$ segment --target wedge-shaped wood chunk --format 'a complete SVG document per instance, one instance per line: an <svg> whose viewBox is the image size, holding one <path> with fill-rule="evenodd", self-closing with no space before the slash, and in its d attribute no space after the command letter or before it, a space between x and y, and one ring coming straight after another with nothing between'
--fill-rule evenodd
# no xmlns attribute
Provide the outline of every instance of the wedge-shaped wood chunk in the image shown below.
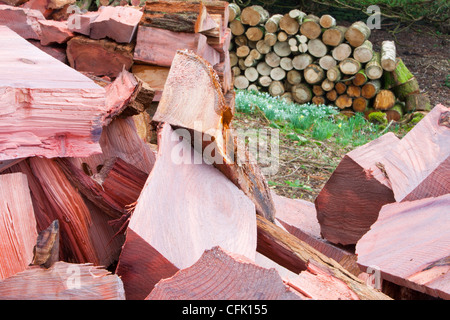
<svg viewBox="0 0 450 320"><path fill-rule="evenodd" d="M179 269L187 268L197 261L205 250L218 245L229 251L244 255L253 260L256 252L256 226L254 205L239 189L214 167L205 163L200 156L192 147L189 139L183 138L180 134L188 130L173 131L169 124L164 124L159 132L159 147L157 161L138 200L128 226L126 241L116 270L124 282L128 299L143 299L148 295L158 281L171 276Z"/></svg>
<svg viewBox="0 0 450 320"><path fill-rule="evenodd" d="M33 248L36 243L37 233L36 221L35 217L26 175L22 173L12 173L0 175L0 276L0 280L4 279L24 270L31 262L33 258Z"/></svg>
<svg viewBox="0 0 450 320"><path fill-rule="evenodd" d="M173 277L161 280L146 298L146 300L301 300L306 298L288 287L274 268L268 269L258 266L251 260L244 256L227 251L217 246L204 252L198 261L191 266L177 272Z"/></svg>
<svg viewBox="0 0 450 320"><path fill-rule="evenodd" d="M0 86L0 160L14 159L32 156L41 156L49 158L60 156L87 156L101 151L98 141L102 130L102 120L106 112L105 99L105 90L83 75L66 65L43 52L6 27L0 26L1 65Z"/></svg>
<svg viewBox="0 0 450 320"><path fill-rule="evenodd" d="M450 193L438 197L395 203L383 206L378 219L371 228L358 242L356 246L356 252L358 256L358 264L363 268L371 268L373 272L377 272L381 278L401 286L407 287L433 296L445 299L450 299L450 258L449 254L450 240L450 217L449 213L450 203Z"/></svg>
<svg viewBox="0 0 450 320"><path fill-rule="evenodd" d="M246 194L254 203L258 213L273 221L275 209L267 183L256 162L234 132L230 129L233 112L230 106L226 103L217 74L208 62L189 50L179 50L176 55L167 78L162 96L153 120L157 122L166 122L176 127L187 128L190 132L194 148L210 163L216 167Z"/></svg>
<svg viewBox="0 0 450 320"><path fill-rule="evenodd" d="M0 297L5 300L124 300L125 298L122 281L117 275L113 275L105 269L89 264L74 264L61 261L56 263L48 269L37 266L32 266L21 272L11 277L0 282Z"/></svg>

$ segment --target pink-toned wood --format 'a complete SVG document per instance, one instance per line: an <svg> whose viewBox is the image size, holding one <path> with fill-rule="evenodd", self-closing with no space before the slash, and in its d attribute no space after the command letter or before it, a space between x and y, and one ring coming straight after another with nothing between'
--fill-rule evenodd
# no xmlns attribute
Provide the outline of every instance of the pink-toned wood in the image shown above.
<svg viewBox="0 0 450 320"><path fill-rule="evenodd" d="M103 6L98 9L99 15L90 25L90 38L95 39L109 38L120 43L130 43L133 39L143 12L132 7L118 6Z"/></svg>
<svg viewBox="0 0 450 320"><path fill-rule="evenodd" d="M134 74L148 84L151 88L155 90L155 95L153 99L155 101L160 101L166 80L170 71L170 67L162 67L158 66L137 64L133 64L132 69L132 73Z"/></svg>
<svg viewBox="0 0 450 320"><path fill-rule="evenodd" d="M67 56L71 67L81 72L86 72L98 76L107 76L113 78L117 77L123 69L128 70L130 69L133 63L133 45L129 44L120 44L107 39L96 40L81 36L76 36L67 42Z"/></svg>
<svg viewBox="0 0 450 320"><path fill-rule="evenodd" d="M379 138L348 153L343 158L315 200L315 204L317 212L317 218L321 227L321 233L322 237L333 243L346 245L355 244L377 219L379 211L383 205L396 201L389 180L384 174L380 165L388 154L394 151L399 143L399 139L392 133L387 133Z"/></svg>
<svg viewBox="0 0 450 320"><path fill-rule="evenodd" d="M40 20L46 20L42 13L38 10L11 6L5 5L0 4L0 26L4 26L8 27L14 31L22 37L26 39L33 39L40 40L41 34L40 26L38 22ZM4 31L0 31L0 33L4 33Z"/></svg>
<svg viewBox="0 0 450 320"><path fill-rule="evenodd" d="M450 237L449 229L450 223L449 209L450 205L450 194L435 197L386 205L382 208L378 219L371 228L358 242L356 246L356 252L358 256L358 263L363 269L371 267L373 271L378 270L382 279L437 297L450 300L450 261L449 257Z"/></svg>
<svg viewBox="0 0 450 320"><path fill-rule="evenodd" d="M125 300L123 285L119 277L100 267L89 264L75 264L61 261L54 264L51 268L47 269L37 266L32 266L21 272L7 279L0 282L0 296L5 300Z"/></svg>
<svg viewBox="0 0 450 320"><path fill-rule="evenodd" d="M254 159L234 132L230 130L232 117L232 110L225 99L217 74L208 62L191 51L187 50L179 50L174 59L156 112L152 119L156 122L165 122L177 127L182 127L197 133L191 135L193 145L197 150L201 150L204 157L223 173L251 199L255 205L257 212L272 221L274 216L274 207L269 188L266 181Z"/></svg>
<svg viewBox="0 0 450 320"><path fill-rule="evenodd" d="M154 255L158 256L157 260L172 265L178 269L189 267L200 258L204 250L219 245L227 250L244 255L254 260L256 249L256 226L254 205L241 191L214 167L205 163L200 154L193 149L188 138L182 138L179 131L173 131L169 124L164 124L158 134L158 158L134 209L128 226L126 242L116 272L123 278L127 296L144 298L161 278L157 279L161 271L148 266L137 267L141 262L141 257L145 256L151 260ZM154 280L143 282L138 280L144 277ZM138 248L141 252L137 257L133 254ZM148 290L144 297L140 294ZM183 134L189 133L184 129ZM128 236L132 232L133 236Z"/></svg>
<svg viewBox="0 0 450 320"><path fill-rule="evenodd" d="M346 250L336 246L322 238L320 234L320 226L316 216L316 211L314 203L305 200L297 199L292 199L277 195L273 192L273 197L276 209L276 220L290 233L311 246L328 257L340 263L345 268L357 276L361 272L356 264L356 256L350 250Z"/></svg>
<svg viewBox="0 0 450 320"><path fill-rule="evenodd" d="M46 46L52 43L65 43L75 35L68 29L67 21L42 20L39 20L41 31L41 38L40 40L42 45Z"/></svg>
<svg viewBox="0 0 450 320"><path fill-rule="evenodd" d="M98 142L102 129L102 119L106 111L105 100L105 90L80 73L43 52L11 30L4 26L0 26L0 66L1 72L0 79L0 160L14 159L35 156L53 157L62 156L88 156L101 151Z"/></svg>
<svg viewBox="0 0 450 320"><path fill-rule="evenodd" d="M191 266L181 270L170 278L161 280L146 298L146 300L257 300L302 300L306 298L288 287L275 269L268 269L258 266L251 260L244 256L227 251L218 246L205 251L199 259Z"/></svg>
<svg viewBox="0 0 450 320"><path fill-rule="evenodd" d="M307 270L301 272L298 277L289 279L288 284L290 286L309 298L317 300L360 300L357 294L349 288L349 287L346 283L332 275L323 268L322 268L317 264L312 261L307 264Z"/></svg>
<svg viewBox="0 0 450 320"><path fill-rule="evenodd" d="M26 175L22 173L12 173L0 175L0 273L0 281L24 270L32 262L33 256L33 248L36 243L37 234L36 220L32 203Z"/></svg>
<svg viewBox="0 0 450 320"><path fill-rule="evenodd" d="M54 12L54 9L52 9L48 8L48 7L50 0L29 0L27 1L21 5L22 8L29 9L34 9L40 11L46 19Z"/></svg>
<svg viewBox="0 0 450 320"><path fill-rule="evenodd" d="M29 42L41 50L49 55L65 64L69 64L68 63L66 52L66 49L64 45L52 45L46 46L42 45L40 41L36 40L31 40L31 39L27 41Z"/></svg>
<svg viewBox="0 0 450 320"><path fill-rule="evenodd" d="M412 191L415 194L409 199L418 199L427 196L436 196L448 193L450 192L450 183L441 184L437 183L430 189L424 190L423 187L417 188L420 184L424 183L428 185L434 185L432 181L424 182L430 174L438 178L446 174L448 177L448 159L450 156L450 108L438 103L406 136L401 139L396 148L386 155L386 159L382 162L389 177L396 201L401 201L407 197ZM420 190L427 192L423 195L418 194ZM447 160L447 167L442 164Z"/></svg>
<svg viewBox="0 0 450 320"><path fill-rule="evenodd" d="M212 65L214 65L220 61L219 53L206 43L207 37L199 33L193 33L175 32L167 30L144 26L140 25L137 34L137 41L134 53L134 60L141 62L155 65L170 67L174 57L178 49L187 49L191 50L208 61Z"/></svg>
<svg viewBox="0 0 450 320"><path fill-rule="evenodd" d="M90 35L91 29L91 25L99 15L100 13L97 11L90 11L83 14L77 13L70 15L67 21L69 30L73 32L74 32L88 36Z"/></svg>

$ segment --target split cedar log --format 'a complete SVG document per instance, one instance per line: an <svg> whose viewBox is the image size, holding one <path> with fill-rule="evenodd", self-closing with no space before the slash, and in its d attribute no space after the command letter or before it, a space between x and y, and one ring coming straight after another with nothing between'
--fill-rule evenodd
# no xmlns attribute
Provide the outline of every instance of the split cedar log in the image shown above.
<svg viewBox="0 0 450 320"><path fill-rule="evenodd" d="M1 245L0 256L0 280L3 280L14 275L19 272L23 271L32 262L33 256L33 249L38 235L35 216L26 175L19 172L0 175L0 197L2 200L0 203L0 241Z"/></svg>
<svg viewBox="0 0 450 320"><path fill-rule="evenodd" d="M117 77L120 72L124 69L129 70L133 63L133 44L119 44L113 41L106 39L96 40L83 36L77 36L68 41L67 46L67 56L70 66L75 69L82 72L87 72L97 76L107 76L113 78Z"/></svg>
<svg viewBox="0 0 450 320"><path fill-rule="evenodd" d="M364 282L348 271L333 259L326 256L305 242L290 234L280 227L268 221L264 217L257 215L257 230L258 234L257 251L282 266L295 273L298 273L308 269L309 264L314 264L325 272L331 277L337 278L341 281L361 300L371 299L376 300L389 300L391 299L379 291L367 286Z"/></svg>
<svg viewBox="0 0 450 320"><path fill-rule="evenodd" d="M179 271L173 276L167 279L162 279L145 299L150 300L231 300L235 299L244 300L302 300L307 298L286 284L276 270L261 267L248 257L225 250L218 246L206 250L199 259L191 266ZM236 283L241 284L236 287Z"/></svg>
<svg viewBox="0 0 450 320"><path fill-rule="evenodd" d="M373 102L373 107L377 110L387 110L393 107L396 101L396 98L394 94L391 90L386 90L384 89L379 91L375 97L374 104Z"/></svg>
<svg viewBox="0 0 450 320"><path fill-rule="evenodd" d="M49 158L60 156L87 156L101 151L98 142L102 129L102 119L106 113L105 98L105 90L85 76L43 52L6 27L0 25L0 42L2 50L0 85L2 93L2 98L0 104L1 122L0 145L0 160L15 159L33 156L41 156Z"/></svg>
<svg viewBox="0 0 450 320"><path fill-rule="evenodd" d="M194 147L206 157L222 172L242 190L255 204L257 213L263 215L273 221L274 208L267 182L262 175L258 166L248 157L252 157L245 151L240 149L235 136L229 135L231 122L233 115L230 108L226 103L215 72L208 62L189 50L179 50L176 55L169 74L159 106L153 118L154 122L167 122L174 126L183 128L200 133L200 141L193 141ZM245 153L244 158L236 159L236 156L242 156L241 151ZM202 142L202 134L205 135ZM240 161L239 166L236 161Z"/></svg>
<svg viewBox="0 0 450 320"><path fill-rule="evenodd" d="M240 18L242 23L243 24L252 26L256 26L265 23L269 17L269 14L267 10L266 10L261 6L255 5L251 5L253 6L245 7L241 12Z"/></svg>
<svg viewBox="0 0 450 320"><path fill-rule="evenodd" d="M87 263L85 264L77 264L60 261L48 269L37 266L31 266L11 277L0 282L0 296L6 300L125 300L125 294L122 281L117 275L112 274L104 268Z"/></svg>
<svg viewBox="0 0 450 320"><path fill-rule="evenodd" d="M168 30L175 32L197 33L207 31L218 27L222 30L222 25L218 26L211 16L208 12L204 4L200 2L174 1L146 1L143 14L140 25Z"/></svg>
<svg viewBox="0 0 450 320"><path fill-rule="evenodd" d="M277 209L276 217L276 221L280 223L289 233L295 236L299 239L305 242L328 257L336 261L353 274L358 276L361 272L356 264L356 256L351 252L334 245L322 238L320 234L320 226L317 220L315 206L313 202L297 199L292 199L273 194L273 198Z"/></svg>
<svg viewBox="0 0 450 320"><path fill-rule="evenodd" d="M362 21L357 21L350 26L345 33L345 38L351 46L356 48L357 47L361 46L370 36L371 32L370 28Z"/></svg>
<svg viewBox="0 0 450 320"><path fill-rule="evenodd" d="M205 35L198 33L187 33L177 32L140 25L137 34L136 46L134 52L134 60L140 62L162 66L171 66L173 58L179 48L183 48L191 50L202 57L210 63L214 65L220 62L219 53L207 44L207 38Z"/></svg>
<svg viewBox="0 0 450 320"><path fill-rule="evenodd" d="M137 28L143 14L143 12L132 7L118 6L103 6L98 9L99 16L90 24L90 32L89 37L92 39L101 39L107 37L119 43L131 43L134 39Z"/></svg>
<svg viewBox="0 0 450 320"><path fill-rule="evenodd" d="M159 101L163 91L166 80L170 70L170 68L168 67L155 66L138 64L133 64L131 71L136 76L143 81L156 92L153 98L154 101Z"/></svg>
<svg viewBox="0 0 450 320"><path fill-rule="evenodd" d="M368 78L372 80L380 79L383 75L383 69L381 66L381 57L380 53L374 51L372 59L368 62L366 64L365 68L365 72Z"/></svg>
<svg viewBox="0 0 450 320"><path fill-rule="evenodd" d="M302 23L300 27L300 33L305 36L309 39L315 39L319 37L321 35L322 31L321 27L319 23L319 18L313 15L309 15L304 18Z"/></svg>
<svg viewBox="0 0 450 320"><path fill-rule="evenodd" d="M186 129L173 130L168 122L159 127L158 138L158 156L154 167L138 200L128 225L126 239L116 271L124 283L127 299L144 299L160 280L172 276L180 269L187 268L197 261L205 250L215 246L220 246L227 250L246 256L254 261L256 245L255 205L228 178L211 165L205 163L201 154L193 149L190 138L185 135L190 133ZM171 181L189 181L189 184L167 184L168 174ZM194 205L186 207L186 201ZM168 219L173 222L167 224Z"/></svg>
<svg viewBox="0 0 450 320"><path fill-rule="evenodd" d="M91 29L91 25L99 15L100 13L96 11L89 11L83 14L75 13L69 16L67 20L68 29L73 32L75 32L89 37L90 35Z"/></svg>
<svg viewBox="0 0 450 320"><path fill-rule="evenodd" d="M443 299L450 300L450 262L448 250L450 243L450 235L447 228L450 223L448 212L450 201L450 193L441 196L386 205L381 208L378 220L373 224L371 228L358 242L356 246L356 252L358 256L358 263L363 269L376 265L380 272L381 279ZM411 236L410 230L414 230L414 236Z"/></svg>
<svg viewBox="0 0 450 320"><path fill-rule="evenodd" d="M38 22L40 20L46 20L43 14L39 10L17 7L6 5L0 4L0 24L4 30L6 27L17 33L21 37L27 39L31 39L40 40L41 36L41 32L40 25ZM5 31L1 31L2 34Z"/></svg>
<svg viewBox="0 0 450 320"><path fill-rule="evenodd" d="M345 38L345 33L347 30L347 28L342 26L337 26L329 28L322 33L322 40L326 45L330 46L335 47L339 45L344 42Z"/></svg>
<svg viewBox="0 0 450 320"><path fill-rule="evenodd" d="M407 198L411 200L420 199L426 196L436 197L448 193L450 187L448 183L439 183L440 178L435 183L429 179L430 174L434 177L442 176L442 178L449 174L444 171L449 165L444 165L450 155L450 144L447 143L450 136L450 108L444 106L440 104L434 107L418 124L403 137L394 150L388 155L383 163L386 173L389 177L392 189L394 191L395 201L400 202ZM423 188L422 183L431 187L428 191ZM426 191L421 196L420 191ZM414 196L409 195L414 192Z"/></svg>
<svg viewBox="0 0 450 320"><path fill-rule="evenodd" d="M389 184L390 183L377 164L383 161L386 155L398 146L399 140L393 133L387 133L379 138L359 147L345 155L315 200L318 220L321 226L321 235L330 242L344 245L355 244L377 219L380 208L385 204L395 201L393 192ZM361 190L368 190L362 193Z"/></svg>
<svg viewBox="0 0 450 320"><path fill-rule="evenodd" d="M41 44L45 46L55 43L61 44L66 42L71 39L75 35L68 29L68 25L67 21L42 20L38 21L41 31L41 35L40 40Z"/></svg>

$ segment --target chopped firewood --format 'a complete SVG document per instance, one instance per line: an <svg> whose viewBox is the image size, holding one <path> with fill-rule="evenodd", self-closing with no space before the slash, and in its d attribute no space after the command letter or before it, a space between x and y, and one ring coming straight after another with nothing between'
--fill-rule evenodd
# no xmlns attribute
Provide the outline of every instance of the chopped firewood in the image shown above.
<svg viewBox="0 0 450 320"><path fill-rule="evenodd" d="M69 30L86 36L89 36L91 31L91 25L99 15L100 13L96 11L91 11L83 14L75 13L69 16L67 22Z"/></svg>
<svg viewBox="0 0 450 320"><path fill-rule="evenodd" d="M378 219L371 228L358 242L356 246L356 252L358 256L358 263L363 268L371 268L378 271L378 275L381 279L428 294L432 296L444 299L450 299L450 262L448 249L450 245L450 236L448 229L450 222L448 214L448 210L450 203L450 194L429 198L386 205L382 207Z"/></svg>
<svg viewBox="0 0 450 320"><path fill-rule="evenodd" d="M56 263L48 269L37 266L30 266L25 270L11 277L0 282L0 296L6 300L125 300L125 296L121 279L116 275L111 274L107 270L89 263L83 264L77 264L60 261Z"/></svg>
<svg viewBox="0 0 450 320"><path fill-rule="evenodd" d="M371 299L378 300L387 300L391 299L379 291L368 286L354 275L345 269L334 260L327 257L315 249L284 230L280 227L266 220L263 216L257 215L258 237L257 251L284 267L296 273L306 270L311 263L318 265L326 273L341 281L361 300Z"/></svg>
<svg viewBox="0 0 450 320"><path fill-rule="evenodd" d="M136 46L134 53L134 60L145 63L161 66L171 66L174 57L178 49L188 49L193 51L197 54L201 56L210 63L214 65L220 61L219 53L207 44L207 38L205 35L198 33L191 33L177 32L140 25L138 29Z"/></svg>
<svg viewBox="0 0 450 320"><path fill-rule="evenodd" d="M45 20L45 18L39 10L16 7L5 5L0 4L0 26L5 26L9 28L15 32L20 36L26 39L31 39L40 40L41 36L41 31L40 26L38 22L40 20ZM0 33L5 34L4 28L6 27L2 27ZM4 48L2 43L2 49Z"/></svg>
<svg viewBox="0 0 450 320"><path fill-rule="evenodd" d="M36 242L37 235L36 220L31 199L26 175L21 173L0 174L0 273L0 280L10 277L19 272L23 271L33 259L33 248Z"/></svg>
<svg viewBox="0 0 450 320"><path fill-rule="evenodd" d="M123 280L128 299L145 298L159 280L172 276L176 271L190 266L199 259L203 251L217 245L232 252L241 254L253 260L256 250L256 233L255 208L252 202L232 183L214 167L205 163L200 155L192 148L190 140L181 134L188 134L187 130L180 129L175 131L166 123L160 129L158 136L158 158L134 209L128 226L126 240L116 272ZM189 184L181 183L171 184L167 181L189 181ZM160 263L171 267L163 269L159 267ZM130 265L137 266L130 269Z"/></svg>
<svg viewBox="0 0 450 320"><path fill-rule="evenodd" d="M265 179L262 175L259 168L234 134L228 130L232 117L231 109L226 103L216 74L212 67L203 59L191 51L185 50L179 50L175 57L157 110L153 118L154 122L166 122L176 127L181 127L193 131L191 135L194 147L198 151L240 188L255 204L257 212L273 222L274 216L274 207L269 188ZM199 135L193 134L198 131ZM238 155L242 159L237 159Z"/></svg>
<svg viewBox="0 0 450 320"><path fill-rule="evenodd" d="M357 148L345 155L315 200L318 220L321 226L321 235L330 242L344 244L355 244L377 219L380 208L384 205L395 201L389 178L383 172L378 164L383 163L386 156L398 147L399 139L392 133L387 133L379 138Z"/></svg>
<svg viewBox="0 0 450 320"><path fill-rule="evenodd" d="M105 90L83 75L57 60L46 54L6 27L0 25L0 43L3 53L10 53L2 59L1 64L0 86L2 93L2 98L0 104L0 127L9 129L0 132L0 160L22 158L30 156L41 156L50 158L60 156L87 156L101 151L98 142L102 129L101 121L106 111L105 100Z"/></svg>
<svg viewBox="0 0 450 320"><path fill-rule="evenodd" d="M107 37L119 43L129 43L133 40L140 20L143 14L141 11L132 7L120 6L101 6L98 11L99 15L95 19L90 25L90 33L89 35L91 39L101 39Z"/></svg>
<svg viewBox="0 0 450 320"><path fill-rule="evenodd" d="M360 274L361 272L356 264L356 256L351 252L338 247L328 242L320 236L320 226L316 217L316 210L313 202L297 199L290 199L275 194L273 197L276 208L276 220L290 233L311 246L328 257L333 259L339 263L345 268L356 276Z"/></svg>
<svg viewBox="0 0 450 320"><path fill-rule="evenodd" d="M118 76L123 69L128 70L130 69L133 62L133 45L129 44L120 44L107 39L96 40L83 36L77 36L68 41L67 46L67 56L71 67L82 72L88 72L98 76L108 76L114 78Z"/></svg>
<svg viewBox="0 0 450 320"><path fill-rule="evenodd" d="M220 247L216 246L205 251L197 262L190 266L177 272L174 276L160 281L146 298L146 300L303 300L305 297L287 286L275 269L268 269L258 266L251 260L244 256L226 251Z"/></svg>
<svg viewBox="0 0 450 320"><path fill-rule="evenodd" d="M40 27L41 31L41 35L40 40L42 45L46 46L52 43L65 43L75 35L68 29L67 21L42 20L39 20Z"/></svg>

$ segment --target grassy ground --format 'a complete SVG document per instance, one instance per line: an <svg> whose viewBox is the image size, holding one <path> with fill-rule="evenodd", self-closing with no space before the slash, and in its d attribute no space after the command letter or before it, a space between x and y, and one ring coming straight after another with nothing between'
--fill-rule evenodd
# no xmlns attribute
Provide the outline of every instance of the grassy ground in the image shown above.
<svg viewBox="0 0 450 320"><path fill-rule="evenodd" d="M261 158L261 152L257 152L256 148L250 148L262 168L269 163L273 165L274 157L278 157L278 168L264 173L269 184L278 194L293 198L303 199L313 201L345 154L357 147L375 139L388 131L394 132L397 136L402 137L411 126L376 124L367 121L361 115L350 118L343 116L334 107L310 105L301 105L289 103L282 99L274 98L267 94L238 91L236 95L236 112L233 124L236 129L245 130L247 142L250 147L255 145L249 142L256 139L260 145L265 138L269 153L265 157L271 157L271 161ZM270 129L276 129L279 135L279 141L278 148L273 148L270 139L265 136L272 136ZM266 133L262 135L257 136L257 132Z"/></svg>

